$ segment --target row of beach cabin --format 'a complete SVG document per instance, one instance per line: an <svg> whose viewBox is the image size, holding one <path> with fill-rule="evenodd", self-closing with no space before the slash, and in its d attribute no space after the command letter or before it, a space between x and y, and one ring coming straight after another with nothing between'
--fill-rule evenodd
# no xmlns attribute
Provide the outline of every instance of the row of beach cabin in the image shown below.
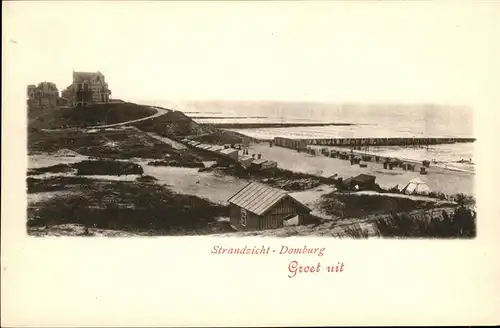
<svg viewBox="0 0 500 328"><path fill-rule="evenodd" d="M250 168L262 170L273 168L277 168L277 162L275 161L264 159L261 154L249 154L247 149L239 144L215 145L202 143L194 140L187 139L183 139L182 142L192 147L209 152L213 154L230 160L236 163L240 163L245 168Z"/></svg>
<svg viewBox="0 0 500 328"><path fill-rule="evenodd" d="M358 165L361 167L366 167L368 166L367 162L371 162L382 163L384 169L392 170L395 168L401 168L405 171L415 171L416 165L415 163L410 163L399 159L383 157L369 154L362 154L351 151L334 150L327 148L322 148L322 149L310 147L306 147L305 149L297 149L300 151L313 155L317 155L321 154L327 157L336 158L350 161L350 165ZM420 169L420 174L427 174L426 168L430 167L430 161L424 160Z"/></svg>

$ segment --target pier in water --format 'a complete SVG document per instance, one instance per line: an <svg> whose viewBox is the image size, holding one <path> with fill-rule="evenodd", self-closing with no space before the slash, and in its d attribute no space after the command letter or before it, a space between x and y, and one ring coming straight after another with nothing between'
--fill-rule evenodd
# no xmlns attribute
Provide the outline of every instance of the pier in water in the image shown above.
<svg viewBox="0 0 500 328"><path fill-rule="evenodd" d="M444 144L465 143L470 143L475 141L475 138L413 138L404 137L394 138L322 138L300 139L293 139L289 138L275 137L272 142L278 146L295 149L300 149L304 148L308 145L337 146L353 147L370 146L420 146Z"/></svg>

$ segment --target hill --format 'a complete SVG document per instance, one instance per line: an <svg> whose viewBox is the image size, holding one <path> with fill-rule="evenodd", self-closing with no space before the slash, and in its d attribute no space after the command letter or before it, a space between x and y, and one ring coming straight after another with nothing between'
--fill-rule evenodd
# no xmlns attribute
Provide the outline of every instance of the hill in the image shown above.
<svg viewBox="0 0 500 328"><path fill-rule="evenodd" d="M122 159L135 157L152 158L163 158L168 154L176 153L176 151L169 145L160 141L133 127L122 127L114 129L102 129L91 132L79 129L70 129L51 131L36 129L32 129L28 130L28 151L30 154L43 152L52 153L64 149L68 149L82 155L104 158L122 158Z"/></svg>
<svg viewBox="0 0 500 328"><path fill-rule="evenodd" d="M75 108L65 107L46 109L38 109L28 108L28 124L30 128L49 129L55 129L75 127L87 127L99 125L105 125L119 123L139 119L153 115L158 111L148 106L144 106L132 103L122 102L124 103L116 103L96 104L86 107L81 107Z"/></svg>
<svg viewBox="0 0 500 328"><path fill-rule="evenodd" d="M165 137L177 138L182 137L211 133L217 130L208 126L201 125L197 123L180 111L170 111L164 115L131 124L143 131L149 132L153 132Z"/></svg>

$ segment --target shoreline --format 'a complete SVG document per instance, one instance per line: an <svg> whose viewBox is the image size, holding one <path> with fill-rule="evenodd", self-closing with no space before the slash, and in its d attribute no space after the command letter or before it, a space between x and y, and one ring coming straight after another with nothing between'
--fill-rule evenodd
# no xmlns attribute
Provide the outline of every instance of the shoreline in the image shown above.
<svg viewBox="0 0 500 328"><path fill-rule="evenodd" d="M401 168L397 167L392 170L383 168L383 162L368 162L367 167L361 167L358 165L351 165L349 160L328 157L321 154L316 156L305 152L300 152L287 148L274 146L270 148L268 144L257 143L248 146L250 153L261 154L263 159L276 161L279 168L326 177L336 176L346 178L360 174L367 174L376 176L376 181L382 188L389 189L397 185L401 188L405 186L410 180L419 177L427 183L432 191L448 194L465 193L463 194L474 195L474 183L475 173L471 172L462 172L436 166L431 164L427 171L427 175L420 175L418 167L413 171L406 171Z"/></svg>
<svg viewBox="0 0 500 328"><path fill-rule="evenodd" d="M338 152L352 154L357 157L365 157L370 156L371 158L369 162L373 162L373 157L378 157L381 159L378 163L382 164L386 160L396 159L400 161L405 164L409 164L422 165L422 161L420 160L398 156L390 156L375 152L346 149L341 147L329 146L324 147L315 145L309 145L313 149L318 149L327 148L330 150L334 150ZM470 170L447 166L453 162L434 162L430 161L430 165L447 170L475 174L475 170ZM331 157L329 156L325 155L325 157Z"/></svg>
<svg viewBox="0 0 500 328"><path fill-rule="evenodd" d="M305 122L301 123L295 123L291 122L287 123L219 123L215 122L213 123L197 122L198 124L203 125L213 126L217 128L224 129L246 129L269 128L278 128L301 127L307 127L330 126L354 126L359 124L349 123L341 123L325 122L309 123ZM191 118L196 121L196 116Z"/></svg>

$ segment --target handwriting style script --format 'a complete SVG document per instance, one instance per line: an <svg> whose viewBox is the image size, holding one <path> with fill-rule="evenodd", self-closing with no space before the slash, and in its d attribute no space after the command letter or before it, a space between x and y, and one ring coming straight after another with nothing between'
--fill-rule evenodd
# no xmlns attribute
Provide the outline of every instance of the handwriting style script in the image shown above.
<svg viewBox="0 0 500 328"><path fill-rule="evenodd" d="M220 245L214 245L211 251L211 255L234 255L238 256L243 255L261 255L265 256L274 255L311 255L321 257L323 257L325 253L325 248L311 247L305 245L302 247L292 247L284 245L278 247L264 246L266 245L258 246L230 247L224 247ZM304 264L296 260L291 260L288 265L288 277L293 278L303 274L309 274L322 272L335 273L339 273L344 272L344 263L338 260L336 264L326 265L324 268L320 262Z"/></svg>

